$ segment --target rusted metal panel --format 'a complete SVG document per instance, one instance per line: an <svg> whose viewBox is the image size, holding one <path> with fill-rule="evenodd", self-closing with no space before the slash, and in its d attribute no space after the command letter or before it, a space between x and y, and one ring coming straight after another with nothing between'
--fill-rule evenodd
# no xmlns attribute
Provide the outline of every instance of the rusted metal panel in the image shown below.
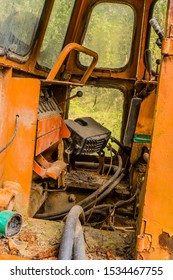
<svg viewBox="0 0 173 280"><path fill-rule="evenodd" d="M16 136L11 144L5 152L4 166L4 170L3 174L1 174L3 182L6 181L18 182L21 186L21 190L18 195L18 208L20 212L23 216L27 216L28 212L30 197L31 182L35 143L38 106L39 97L40 91L40 81L36 79L28 78L17 78L9 77L8 81L9 85L8 90L6 90L5 94L7 101L6 112L9 114L3 120L3 121L8 129L6 133L6 139L10 139L14 132L14 128L16 115L19 115L18 128Z"/></svg>
<svg viewBox="0 0 173 280"><path fill-rule="evenodd" d="M60 138L60 128L57 129L47 134L42 136L36 140L36 149L35 154L36 156L40 154L40 153L44 151L57 142Z"/></svg>
<svg viewBox="0 0 173 280"><path fill-rule="evenodd" d="M40 154L40 153L48 148L57 142L59 139L64 138L69 138L70 136L70 132L63 120L61 116L51 116L46 118L40 119L38 120L37 131L36 150L35 156L36 154L36 156Z"/></svg>
<svg viewBox="0 0 173 280"><path fill-rule="evenodd" d="M38 120L37 131L37 138L38 138L52 131L60 128L62 120L61 116L54 116L52 117L42 118Z"/></svg>
<svg viewBox="0 0 173 280"><path fill-rule="evenodd" d="M153 121L156 95L154 90L147 98L145 98L141 104L138 119L136 126L135 135L142 135L151 136L152 132L152 125ZM144 146L145 145L146 147L150 147L150 144L145 142L141 143L140 142L138 143L133 143L133 145L130 160L132 164L135 164L141 155L142 149Z"/></svg>
<svg viewBox="0 0 173 280"><path fill-rule="evenodd" d="M60 137L63 138L69 138L71 134L70 130L68 129L63 119L61 123Z"/></svg>

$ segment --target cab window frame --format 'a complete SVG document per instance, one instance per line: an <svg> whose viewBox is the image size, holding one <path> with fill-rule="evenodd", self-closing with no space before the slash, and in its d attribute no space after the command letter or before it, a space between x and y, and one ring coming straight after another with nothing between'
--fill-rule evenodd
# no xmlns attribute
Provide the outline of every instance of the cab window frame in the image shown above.
<svg viewBox="0 0 173 280"><path fill-rule="evenodd" d="M129 3L122 1L120 2L122 3L116 2L102 0L100 1L95 1L95 2L91 7L88 13L84 31L79 43L79 44L83 45L84 40L87 32L91 16L94 8L100 4L104 3L120 4L118 5L122 4L122 5L130 7L133 12L134 17L133 26L132 36L131 41L131 45L130 49L129 58L126 64L123 66L116 68L118 67L112 67L114 68L108 67L98 67L96 64L95 71L101 72L104 71L109 71L117 73L120 73L126 71L126 69L130 66L133 56L133 46L135 38L136 31L137 25L137 17L135 8ZM88 68L88 66L81 63L79 56L81 54L77 53L76 56L76 63L78 68L84 71ZM93 48L91 49L94 51L95 51ZM86 46L87 48L89 47L87 46Z"/></svg>

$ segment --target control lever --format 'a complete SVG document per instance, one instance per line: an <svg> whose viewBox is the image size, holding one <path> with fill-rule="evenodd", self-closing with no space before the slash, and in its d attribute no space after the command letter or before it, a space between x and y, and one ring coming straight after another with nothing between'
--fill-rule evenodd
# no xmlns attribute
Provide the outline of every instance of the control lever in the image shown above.
<svg viewBox="0 0 173 280"><path fill-rule="evenodd" d="M145 62L146 68L149 74L149 78L151 78L152 68L152 64L151 51L148 49L146 49L145 52L144 56L145 54Z"/></svg>
<svg viewBox="0 0 173 280"><path fill-rule="evenodd" d="M155 78L157 82L159 74L160 70L159 72L160 68L161 61L162 60L158 59L156 61L157 68L156 66L156 73Z"/></svg>
<svg viewBox="0 0 173 280"><path fill-rule="evenodd" d="M73 99L77 97L82 97L83 96L83 92L81 91L76 91L78 92L74 95L66 99L65 102L69 100Z"/></svg>
<svg viewBox="0 0 173 280"><path fill-rule="evenodd" d="M60 105L68 101L77 97L82 97L83 96L83 92L81 91L76 91L78 92L74 95L70 97L69 97L62 102L57 105Z"/></svg>
<svg viewBox="0 0 173 280"><path fill-rule="evenodd" d="M158 23L156 19L154 18L153 18L149 20L150 25L151 25L158 36L159 37L156 42L157 45L161 48L163 37L164 39L164 33Z"/></svg>

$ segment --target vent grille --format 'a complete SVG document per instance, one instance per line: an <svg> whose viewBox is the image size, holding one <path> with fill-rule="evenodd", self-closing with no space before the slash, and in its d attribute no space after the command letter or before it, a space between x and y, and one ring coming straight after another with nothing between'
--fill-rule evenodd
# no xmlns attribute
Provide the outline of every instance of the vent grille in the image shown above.
<svg viewBox="0 0 173 280"><path fill-rule="evenodd" d="M95 137L92 138L94 139L87 139L85 142L85 144L82 150L82 154L91 154L96 152L98 153L102 150L102 146L103 148L107 142L105 138L106 137L99 137L101 138Z"/></svg>
<svg viewBox="0 0 173 280"><path fill-rule="evenodd" d="M71 120L66 120L65 122L71 132L72 143L69 149L71 153L80 154L88 154L99 153L104 149L111 134L111 132L93 119L89 117L83 117L85 118L76 119L75 121Z"/></svg>

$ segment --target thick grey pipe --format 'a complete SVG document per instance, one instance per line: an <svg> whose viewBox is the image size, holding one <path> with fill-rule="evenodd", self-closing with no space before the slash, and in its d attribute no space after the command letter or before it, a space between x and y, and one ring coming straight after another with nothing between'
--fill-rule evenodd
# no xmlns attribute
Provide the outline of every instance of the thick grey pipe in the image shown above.
<svg viewBox="0 0 173 280"><path fill-rule="evenodd" d="M82 226L80 221L78 220L77 222L75 234L73 250L73 260L84 260L86 259L85 250L85 244L83 232Z"/></svg>
<svg viewBox="0 0 173 280"><path fill-rule="evenodd" d="M58 255L59 260L72 260L74 255L76 260L77 259L85 259L85 247L82 228L80 222L80 220L83 224L85 220L85 215L82 207L78 205L74 205L71 209L67 216L67 217L62 238L59 250L59 257Z"/></svg>

